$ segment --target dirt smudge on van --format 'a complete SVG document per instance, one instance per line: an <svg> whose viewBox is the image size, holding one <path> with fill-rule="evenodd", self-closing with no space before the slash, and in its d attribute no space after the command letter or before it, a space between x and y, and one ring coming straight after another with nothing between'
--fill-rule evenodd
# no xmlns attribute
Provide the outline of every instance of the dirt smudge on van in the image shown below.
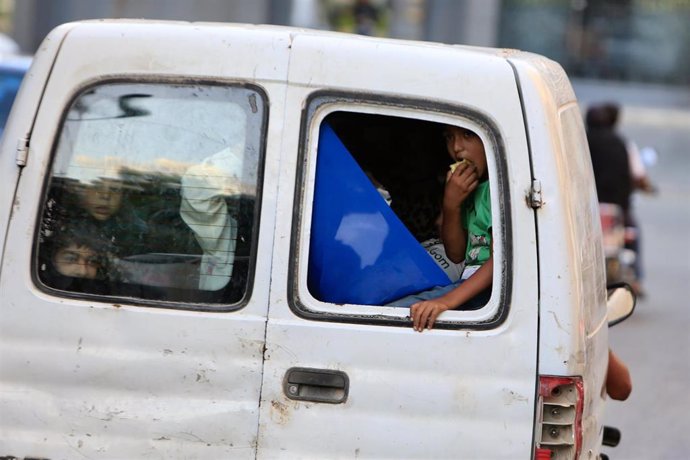
<svg viewBox="0 0 690 460"><path fill-rule="evenodd" d="M555 312L550 310L549 313L551 313L558 328L567 333L568 332L561 324Z"/></svg>
<svg viewBox="0 0 690 460"><path fill-rule="evenodd" d="M577 351L574 355L573 353L570 358L571 362L573 362L579 364L584 364L586 361L585 355L585 351L583 350L579 350L581 351Z"/></svg>
<svg viewBox="0 0 690 460"><path fill-rule="evenodd" d="M467 382L468 383L458 383L455 388L453 394L455 403L465 416L470 417L477 413L478 403L476 396L476 391L471 383Z"/></svg>
<svg viewBox="0 0 690 460"><path fill-rule="evenodd" d="M255 94L251 94L248 98L248 101L250 105L253 114L257 113L258 109L256 100L256 96Z"/></svg>
<svg viewBox="0 0 690 460"><path fill-rule="evenodd" d="M207 384L212 383L207 375L207 372L215 372L215 370L211 369L205 369L203 368L198 370L196 374L196 380L194 380L198 383L205 383Z"/></svg>
<svg viewBox="0 0 690 460"><path fill-rule="evenodd" d="M279 401L273 400L271 403L271 410L270 412L271 416L271 420L277 424L284 425L288 423L290 419L290 407L286 404Z"/></svg>
<svg viewBox="0 0 690 460"><path fill-rule="evenodd" d="M503 388L502 393L503 391L503 401L505 405L510 405L516 402L527 402L529 401L528 397L527 397L507 388Z"/></svg>

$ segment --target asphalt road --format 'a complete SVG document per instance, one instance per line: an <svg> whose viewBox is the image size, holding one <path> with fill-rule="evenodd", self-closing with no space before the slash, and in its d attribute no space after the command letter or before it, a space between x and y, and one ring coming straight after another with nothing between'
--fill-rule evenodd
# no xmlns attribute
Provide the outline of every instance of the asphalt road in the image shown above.
<svg viewBox="0 0 690 460"><path fill-rule="evenodd" d="M642 228L642 252L645 270L644 287L647 295L639 301L633 316L610 330L610 345L629 366L633 380L633 393L627 402L609 401L605 423L622 429L622 440L618 447L604 449L611 459L651 460L658 459L684 460L690 458L690 331L690 91L672 91L662 88L617 88L575 83L575 88L582 107L597 100L617 100L624 104L621 131L640 146L652 146L658 151L658 163L648 171L659 190L655 196L637 196L635 203L636 214Z"/></svg>

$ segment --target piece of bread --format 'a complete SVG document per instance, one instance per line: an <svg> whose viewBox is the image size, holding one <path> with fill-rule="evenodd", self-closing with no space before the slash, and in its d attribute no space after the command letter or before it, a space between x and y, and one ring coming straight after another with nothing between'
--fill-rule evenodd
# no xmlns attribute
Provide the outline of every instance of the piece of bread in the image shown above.
<svg viewBox="0 0 690 460"><path fill-rule="evenodd" d="M450 172L453 173L457 167L464 163L468 163L472 164L472 162L470 160L466 159L461 159L461 160L457 162L450 165Z"/></svg>

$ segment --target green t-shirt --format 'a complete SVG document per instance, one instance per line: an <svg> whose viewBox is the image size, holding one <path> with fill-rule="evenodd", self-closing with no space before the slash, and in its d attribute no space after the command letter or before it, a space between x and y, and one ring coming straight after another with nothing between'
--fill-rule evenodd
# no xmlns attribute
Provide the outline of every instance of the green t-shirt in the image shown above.
<svg viewBox="0 0 690 460"><path fill-rule="evenodd" d="M478 185L471 197L463 203L462 210L462 214L464 227L468 230L468 239L465 257L466 265L482 265L488 260L491 254L491 230L492 226L491 205L489 185L489 181L486 180Z"/></svg>

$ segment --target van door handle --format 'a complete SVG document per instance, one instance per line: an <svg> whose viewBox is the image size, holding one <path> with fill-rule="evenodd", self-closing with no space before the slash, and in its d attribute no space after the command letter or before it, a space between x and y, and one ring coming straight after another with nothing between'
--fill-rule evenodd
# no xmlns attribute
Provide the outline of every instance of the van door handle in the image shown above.
<svg viewBox="0 0 690 460"><path fill-rule="evenodd" d="M286 396L291 399L324 403L338 404L343 403L347 400L349 389L349 378L344 372L335 370L304 368L295 367L289 369L286 373L283 383L283 389Z"/></svg>

